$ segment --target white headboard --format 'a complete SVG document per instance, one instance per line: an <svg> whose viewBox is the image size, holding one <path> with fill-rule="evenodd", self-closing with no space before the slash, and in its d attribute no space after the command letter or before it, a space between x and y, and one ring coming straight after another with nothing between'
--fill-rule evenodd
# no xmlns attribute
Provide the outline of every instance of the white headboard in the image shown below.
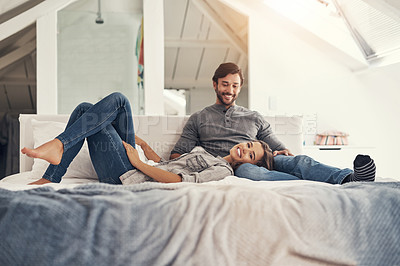
<svg viewBox="0 0 400 266"><path fill-rule="evenodd" d="M134 117L135 133L142 138L163 158L169 158L170 152L182 133L182 129L186 122L189 116L150 116L140 115ZM301 154L303 142L302 121L302 116L294 115L296 116L265 116L265 118L270 124L277 137L295 154ZM19 119L20 123L20 147L34 147L32 124L31 123L32 119L40 121L51 121L67 123L69 115L43 115L21 114ZM33 159L21 154L20 157L20 172L29 171L32 169Z"/></svg>

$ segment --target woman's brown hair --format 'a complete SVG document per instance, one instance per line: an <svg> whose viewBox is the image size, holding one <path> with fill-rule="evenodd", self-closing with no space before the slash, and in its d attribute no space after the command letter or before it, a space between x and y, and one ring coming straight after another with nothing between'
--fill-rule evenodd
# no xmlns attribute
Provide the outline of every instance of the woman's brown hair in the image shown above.
<svg viewBox="0 0 400 266"><path fill-rule="evenodd" d="M269 170L274 170L274 157L272 151L267 143L261 140L255 140L255 142L259 142L262 146L264 151L264 154L262 158L256 165L264 167L268 169Z"/></svg>
<svg viewBox="0 0 400 266"><path fill-rule="evenodd" d="M255 165L266 168L266 169L270 170L274 170L274 157L272 151L267 143L261 140L253 140L253 142L259 142L261 145L264 151L263 157L262 157L260 161L258 161ZM231 165L234 170L235 170L243 163L241 163L236 162Z"/></svg>

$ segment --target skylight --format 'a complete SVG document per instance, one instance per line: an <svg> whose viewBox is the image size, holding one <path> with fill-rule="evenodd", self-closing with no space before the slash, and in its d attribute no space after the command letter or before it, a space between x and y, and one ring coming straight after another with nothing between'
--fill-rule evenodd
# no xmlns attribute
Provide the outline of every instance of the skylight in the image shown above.
<svg viewBox="0 0 400 266"><path fill-rule="evenodd" d="M338 49L351 58L351 62L358 62L358 68L367 67L367 62L353 38L345 22L339 14L335 6L330 0L263 0L264 4L268 6L274 10L320 38Z"/></svg>
<svg viewBox="0 0 400 266"><path fill-rule="evenodd" d="M372 65L382 65L398 61L400 54L400 17L398 17L399 11L395 7L388 4L389 1L377 0L372 2L367 0L332 0L341 13L365 57L368 62Z"/></svg>
<svg viewBox="0 0 400 266"><path fill-rule="evenodd" d="M321 38L327 41L354 58L371 66L381 66L400 62L400 5L398 0L263 0L265 4L269 6L281 14L307 29Z"/></svg>

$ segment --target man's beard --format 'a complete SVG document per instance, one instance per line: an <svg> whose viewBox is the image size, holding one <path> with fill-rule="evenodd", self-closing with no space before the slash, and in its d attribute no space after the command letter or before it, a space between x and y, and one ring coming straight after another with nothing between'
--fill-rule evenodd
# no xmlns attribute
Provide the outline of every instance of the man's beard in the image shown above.
<svg viewBox="0 0 400 266"><path fill-rule="evenodd" d="M222 104L226 106L229 106L233 104L237 98L237 95L236 94L232 94L232 100L230 102L226 103L224 100L223 95L226 93L222 93L217 90L216 89L216 93L217 97Z"/></svg>

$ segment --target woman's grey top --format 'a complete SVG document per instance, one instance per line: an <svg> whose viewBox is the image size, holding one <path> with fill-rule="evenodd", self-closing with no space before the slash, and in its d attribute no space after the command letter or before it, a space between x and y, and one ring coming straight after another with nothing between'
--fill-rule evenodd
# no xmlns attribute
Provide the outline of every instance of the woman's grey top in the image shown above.
<svg viewBox="0 0 400 266"><path fill-rule="evenodd" d="M162 161L158 164L153 166L179 175L182 177L182 182L193 182L197 183L221 180L227 176L234 174L234 171L228 162L220 156L215 157L206 151L201 146L197 146L189 153L184 154L177 158L167 161ZM121 182L125 185L140 183L147 181L155 181L144 174L139 170L135 169L127 172L120 177Z"/></svg>

